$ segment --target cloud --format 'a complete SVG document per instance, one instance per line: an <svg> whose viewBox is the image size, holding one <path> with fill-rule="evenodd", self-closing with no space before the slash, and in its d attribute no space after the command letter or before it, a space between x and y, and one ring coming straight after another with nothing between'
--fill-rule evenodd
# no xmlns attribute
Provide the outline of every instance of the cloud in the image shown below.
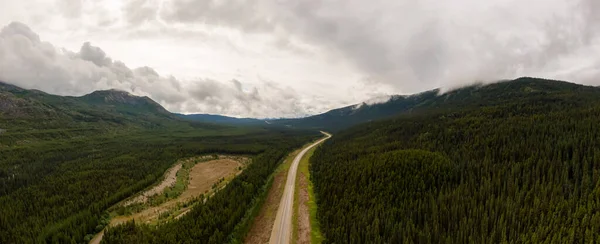
<svg viewBox="0 0 600 244"><path fill-rule="evenodd" d="M272 30L276 27L270 20L270 1L259 0L255 1L237 0L174 0L165 2L164 7L161 12L161 18L168 22L191 23L201 22L208 25L230 27L240 28L246 31L267 31Z"/></svg>
<svg viewBox="0 0 600 244"><path fill-rule="evenodd" d="M154 0L131 0L126 3L123 7L124 16L129 24L135 25L139 25L145 22L155 20L157 16L158 9L160 6L158 1Z"/></svg>
<svg viewBox="0 0 600 244"><path fill-rule="evenodd" d="M417 92L435 87L470 83L476 80L496 80L527 75L537 75L551 78L570 79L576 82L589 83L593 77L582 77L578 72L585 70L589 73L597 61L588 61L584 54L599 52L600 4L597 0L526 0L492 0L488 1L464 0L445 2L430 0L388 0L354 1L335 0L323 1L313 0L301 1L259 0L172 0L159 16L169 22L183 24L202 24L229 28L248 33L268 33L289 38L297 38L309 44L325 48L330 55L340 60L350 60L356 68L364 73L365 80L391 85L405 92Z"/></svg>
<svg viewBox="0 0 600 244"><path fill-rule="evenodd" d="M38 35L22 24L14 23L3 29L0 44L0 78L15 80L29 87L60 94L81 94L95 89L118 88L149 95L174 111L223 113L248 116L284 116L320 112L378 96L415 93L438 87L457 87L477 81L485 82L527 76L538 76L600 86L600 57L592 54L600 52L600 2L596 0L461 0L447 1L425 0L382 0L360 1L328 0L135 0L123 2L106 0L92 1L63 0L57 11L44 14L38 10L47 8L47 3L9 4L11 17L30 21L48 38L59 45L72 47L75 52L62 49L41 40ZM182 79L161 75L150 68L132 68L108 55L105 49L131 64L152 66L164 73L176 73ZM91 39L96 43L102 43L104 50L84 41ZM50 23L47 27L31 19Z"/></svg>
<svg viewBox="0 0 600 244"><path fill-rule="evenodd" d="M240 81L236 80L224 82L204 78L182 81L172 76L167 77L159 75L155 70L149 67L130 68L121 61L111 59L101 48L94 46L89 42L85 42L77 53L55 47L50 43L41 41L38 35L23 23L13 22L0 30L0 80L27 88L37 89L60 95L82 95L96 90L114 88L127 91L134 94L148 96L160 103L168 109L175 112L213 113L240 116L263 117L296 116L305 112L297 94L289 88L280 88L277 84L266 82L259 86L247 87Z"/></svg>
<svg viewBox="0 0 600 244"><path fill-rule="evenodd" d="M83 8L83 0L60 0L56 2L58 7L61 10L63 15L68 18L78 18L81 16Z"/></svg>
<svg viewBox="0 0 600 244"><path fill-rule="evenodd" d="M83 60L89 61L101 67L110 65L113 63L111 58L110 60L110 58L106 56L105 52L101 49L99 47L91 46L90 42L85 42L81 48L77 56Z"/></svg>

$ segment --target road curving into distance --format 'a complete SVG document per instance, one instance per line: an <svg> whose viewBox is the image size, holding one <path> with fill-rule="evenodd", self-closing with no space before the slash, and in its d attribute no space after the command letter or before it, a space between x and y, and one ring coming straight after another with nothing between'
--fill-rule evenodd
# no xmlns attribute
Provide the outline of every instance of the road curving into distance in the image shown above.
<svg viewBox="0 0 600 244"><path fill-rule="evenodd" d="M292 220L294 196L295 184L298 166L300 161L308 150L318 145L332 136L325 132L321 131L326 137L304 148L294 159L288 173L286 183L280 204L276 216L269 243L272 244L286 244L291 242L292 230Z"/></svg>

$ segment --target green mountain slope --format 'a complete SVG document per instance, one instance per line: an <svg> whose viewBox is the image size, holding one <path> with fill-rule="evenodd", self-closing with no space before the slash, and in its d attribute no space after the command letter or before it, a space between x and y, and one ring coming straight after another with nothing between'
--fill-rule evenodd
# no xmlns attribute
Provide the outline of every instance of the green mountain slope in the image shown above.
<svg viewBox="0 0 600 244"><path fill-rule="evenodd" d="M290 151L321 135L317 132L275 128L271 129L227 126L183 120L170 113L158 104L146 97L137 97L121 91L97 91L81 97L62 97L34 90L28 90L0 82L0 243L86 243L108 223L110 217L107 211L113 205L161 180L165 170L181 159L204 155L225 154L252 157L252 164L225 188L219 191L204 204L199 204L191 210L184 227L179 228L197 236L173 238L172 242L208 243L208 237L217 236L220 244L236 233L238 223L243 223L268 185L268 177ZM201 225L191 226L186 224L198 220L206 221ZM124 241L128 243L147 243L144 241ZM177 222L169 222L173 227Z"/></svg>
<svg viewBox="0 0 600 244"><path fill-rule="evenodd" d="M260 126L269 125L263 120L251 118L238 118L219 115L205 114L177 114L178 117L193 121L219 124L234 125L247 125Z"/></svg>
<svg viewBox="0 0 600 244"><path fill-rule="evenodd" d="M17 129L18 125L43 128L56 127L79 127L87 125L117 125L150 126L177 120L178 119L161 106L147 97L137 97L126 92L113 90L103 91L97 91L81 97L67 97L48 94L40 91L24 89L4 83L0 83L0 121L0 125L12 129Z"/></svg>
<svg viewBox="0 0 600 244"><path fill-rule="evenodd" d="M311 159L311 170L319 207L318 212L321 228L329 243L538 243L542 242L565 243L589 243L600 240L597 230L600 226L600 201L600 129L600 89L565 82L523 78L517 80L488 85L463 88L432 99L425 100L412 109L391 119L362 124L340 132L318 149Z"/></svg>
<svg viewBox="0 0 600 244"><path fill-rule="evenodd" d="M592 88L566 82L531 78L524 78L485 85L474 85L447 92L441 95L438 89L408 96L392 96L389 101L382 103L369 105L364 103L337 109L321 114L299 119L283 119L269 121L274 124L288 125L292 127L322 129L330 131L338 131L358 124L392 117L401 114L409 114L421 109L434 110L449 110L479 105L486 105L501 104L519 98L540 102L550 102L543 99L556 99L545 97L549 94L563 93L566 97L576 92L590 92Z"/></svg>
<svg viewBox="0 0 600 244"><path fill-rule="evenodd" d="M410 96L392 96L388 102L370 105L363 103L349 106L332 110L322 114L296 119L279 119L268 121L274 124L283 125L291 127L317 129L331 131L337 131L362 123L389 117L409 110L415 106L429 99L436 97L438 91L430 91L421 94Z"/></svg>
<svg viewBox="0 0 600 244"><path fill-rule="evenodd" d="M114 90L96 91L80 97L60 96L45 93L40 91L23 89L9 84L0 82L0 134L0 145L12 145L16 143L25 143L62 138L72 138L80 136L90 136L105 133L111 134L118 133L125 133L137 130L160 129L164 130L178 128L183 129L192 128L218 134L233 130L230 126L225 126L184 120L166 110L160 105L147 97L140 97L132 95L126 92Z"/></svg>

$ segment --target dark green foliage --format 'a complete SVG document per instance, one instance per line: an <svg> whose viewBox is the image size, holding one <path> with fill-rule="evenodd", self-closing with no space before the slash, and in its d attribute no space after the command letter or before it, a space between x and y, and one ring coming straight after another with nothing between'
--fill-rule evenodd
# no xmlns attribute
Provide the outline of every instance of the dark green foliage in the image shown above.
<svg viewBox="0 0 600 244"><path fill-rule="evenodd" d="M270 124L288 125L293 127L318 129L336 132L358 124L389 118L402 114L409 114L424 110L448 111L480 105L503 104L517 98L540 102L548 102L543 97L550 93L560 93L566 96L572 96L577 92L593 92L594 88L582 86L566 82L528 78L522 78L512 81L507 81L487 86L475 85L438 95L441 91L437 89L409 96L392 96L388 102L370 105L363 103L332 110L325 113L298 119L285 119L271 120Z"/></svg>
<svg viewBox="0 0 600 244"><path fill-rule="evenodd" d="M315 139L316 135L306 136L297 135L293 137L288 137L284 140L274 141L270 148L263 153L253 158L252 162L242 174L232 180L224 189L219 191L207 201L196 206L187 214L177 221L167 223L154 228L143 225L135 227L131 224L111 228L106 232L102 243L223 243L236 240L241 240L243 236L235 236L245 234L243 230L235 230L239 223L247 224L247 216L251 216L256 201L260 201L259 196L264 197L264 185L268 183L269 176L288 153L294 148L299 147L309 139ZM239 228L247 228L247 226L240 226Z"/></svg>
<svg viewBox="0 0 600 244"><path fill-rule="evenodd" d="M254 156L257 161L238 180L231 182L231 190L222 190L214 197L215 201L230 198L239 200L240 204L228 203L239 208L232 211L220 212L219 226L213 226L226 236L241 217L253 198L264 183L265 173L271 171L281 154L313 138L318 137L318 133L285 129L242 128L185 121L178 118L147 97L138 97L119 91L98 91L82 97L62 97L0 83L0 243L80 243L88 240L108 223L106 211L109 207L151 185L161 177L166 169L179 159L202 155L231 154ZM126 243L144 243L159 237L153 233L145 234L149 228L129 225L122 228L122 241Z"/></svg>
<svg viewBox="0 0 600 244"><path fill-rule="evenodd" d="M325 113L298 119L279 119L270 121L271 124L278 125L286 125L291 127L317 129L336 132L358 124L390 117L409 110L415 106L429 99L436 98L437 90L411 96L392 96L388 102L378 104L368 105L364 103L349 106L332 110Z"/></svg>
<svg viewBox="0 0 600 244"><path fill-rule="evenodd" d="M184 128L194 128L210 130L225 130L231 128L212 124L206 124L186 122L166 110L157 103L147 97L138 97L122 91L111 90L103 91L97 91L81 97L69 97L53 95L35 90L28 90L0 82L0 127L3 131L2 135L20 140L28 139L39 140L59 138L82 135L93 135L99 133L113 133L117 130L156 129L164 129L173 127ZM6 138L1 143L7 143Z"/></svg>
<svg viewBox="0 0 600 244"><path fill-rule="evenodd" d="M436 208L436 203L431 200L437 198L439 193L451 188L456 184L458 179L456 170L451 162L441 154L415 150L400 150L377 154L372 154L359 158L351 164L339 161L327 165L323 164L314 164L313 171L318 174L311 176L316 180L328 175L328 182L319 182L321 189L327 189L327 192L318 192L332 197L320 197L319 206L336 206L332 208L326 208L326 223L348 223L349 229L337 228L329 229L330 225L325 225L333 237L345 236L349 230L350 239L358 243L366 243L370 241L382 241L380 233L386 233L388 243L400 243L408 232L407 228L424 229L430 224L428 218L422 214ZM337 183L329 185L329 181Z"/></svg>
<svg viewBox="0 0 600 244"><path fill-rule="evenodd" d="M190 114L186 115L184 114L177 114L177 116L188 120L196 121L201 122L218 124L233 125L256 126L267 126L268 124L263 120L251 118L238 118L219 115L205 114Z"/></svg>
<svg viewBox="0 0 600 244"><path fill-rule="evenodd" d="M106 136L92 137L66 141L56 140L51 142L20 147L0 149L0 237L0 243L29 243L35 240L53 242L53 238L66 238L80 242L86 234L93 233L100 222L100 215L110 206L152 184L178 159L199 155L216 153L252 155L267 155L267 149L281 145L295 145L302 142L286 138L295 138L304 142L318 135L289 131L256 132L238 136L194 136L194 131L187 132L186 136L171 133L155 131L146 131L139 134L130 134L112 137ZM284 153L284 148L277 153Z"/></svg>
<svg viewBox="0 0 600 244"><path fill-rule="evenodd" d="M311 159L311 174L317 197L320 224L328 243L537 243L541 242L564 243L591 243L600 241L600 152L600 89L561 82L530 79L523 79L481 87L470 87L452 92L446 103L426 104L408 114L389 120L369 123L338 133L317 150Z"/></svg>

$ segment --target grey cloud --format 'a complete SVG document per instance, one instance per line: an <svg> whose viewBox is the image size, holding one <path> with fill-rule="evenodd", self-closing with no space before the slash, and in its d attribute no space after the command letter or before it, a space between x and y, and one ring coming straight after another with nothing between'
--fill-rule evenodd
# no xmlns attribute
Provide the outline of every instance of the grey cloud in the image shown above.
<svg viewBox="0 0 600 244"><path fill-rule="evenodd" d="M579 53L592 53L598 50L600 26L600 2L596 0L526 0L481 1L465 0L453 2L398 0L347 1L341 0L320 1L234 0L229 1L173 0L161 15L167 21L183 23L200 23L227 27L247 32L262 32L285 36L281 42L275 44L285 49L285 37L298 38L310 44L325 47L329 54L343 60L349 60L366 75L365 80L391 85L405 92L416 92L435 87L468 83L477 80L495 80L524 75L538 75L550 78L577 79L581 76L568 71L579 65L576 61L566 62Z"/></svg>
<svg viewBox="0 0 600 244"><path fill-rule="evenodd" d="M124 16L129 24L138 25L148 21L151 21L156 19L159 6L159 2L155 0L131 0L126 3L123 7Z"/></svg>
<svg viewBox="0 0 600 244"><path fill-rule="evenodd" d="M148 77L154 77L159 78L159 74L153 69L151 67L143 66L145 67L140 67L136 69L135 70L136 74L137 74Z"/></svg>
<svg viewBox="0 0 600 244"><path fill-rule="evenodd" d="M239 110L249 111L249 114L260 114L260 117L294 117L306 115L306 109L310 107L309 103L304 104L301 101L300 95L291 89L281 87L275 83L271 82L265 82L261 85L257 87L253 87L250 91L244 91L241 81L233 80L229 83L223 83L212 80L203 80L205 81L195 83L191 88L189 93L196 102L193 110L212 111L219 114L235 114ZM188 106L187 110L191 109Z"/></svg>
<svg viewBox="0 0 600 244"><path fill-rule="evenodd" d="M79 53L79 57L84 60L86 60L92 62L98 66L106 66L112 64L112 60L106 56L105 52L101 49L98 47L92 46L89 42L85 42L81 48Z"/></svg>
<svg viewBox="0 0 600 244"><path fill-rule="evenodd" d="M82 0L60 0L56 2L63 15L68 18L78 18L80 17L82 13L83 5Z"/></svg>
<svg viewBox="0 0 600 244"><path fill-rule="evenodd" d="M40 37L34 32L26 25L22 23L18 22L12 22L7 26L0 31L0 37L20 36L26 38L30 41L34 43L40 43Z"/></svg>
<svg viewBox="0 0 600 244"><path fill-rule="evenodd" d="M580 7L583 11L583 15L579 15L583 18L581 20L583 23L584 27L582 30L586 42L591 40L600 30L600 1L594 0L581 0Z"/></svg>
<svg viewBox="0 0 600 244"><path fill-rule="evenodd" d="M267 9L269 2L261 0L256 1L248 0L174 0L166 3L161 13L161 17L166 21L171 22L192 23L199 22L211 25L228 27L233 26L249 31L266 31L273 30L275 27L271 21Z"/></svg>
<svg viewBox="0 0 600 244"><path fill-rule="evenodd" d="M172 76L164 77L150 67L142 67L131 69L121 61L111 59L102 49L86 41L77 53L55 47L49 43L40 41L39 36L24 24L14 22L0 30L0 80L31 89L37 89L58 95L82 95L100 89L118 89L150 97L172 111L177 112L216 113L237 116L267 117L288 116L296 116L304 113L304 105L299 103L299 95L288 89L279 88L276 84L260 84L256 86L248 86L237 80L222 82L209 79L198 79L182 81Z"/></svg>
<svg viewBox="0 0 600 244"><path fill-rule="evenodd" d="M232 82L234 86L237 89L235 90L242 91L242 85L240 81L234 79L233 81L232 79Z"/></svg>

